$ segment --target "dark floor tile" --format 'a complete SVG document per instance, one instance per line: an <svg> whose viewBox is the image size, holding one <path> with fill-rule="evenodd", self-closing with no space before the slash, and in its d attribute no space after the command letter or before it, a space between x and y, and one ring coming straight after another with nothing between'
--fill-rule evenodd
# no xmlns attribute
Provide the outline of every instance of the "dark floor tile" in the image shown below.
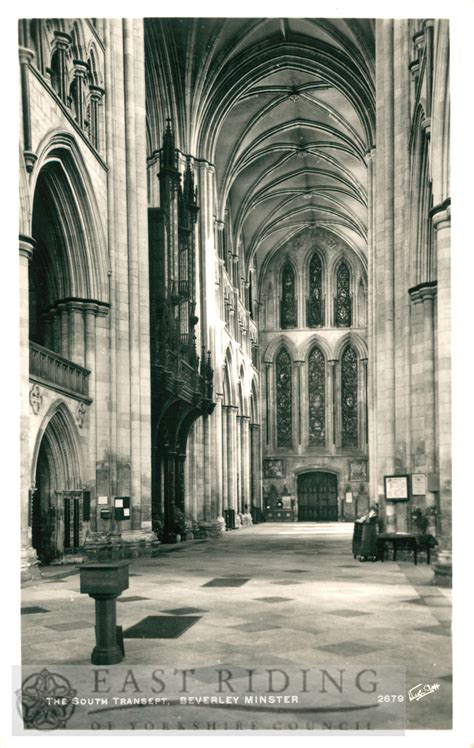
<svg viewBox="0 0 474 748"><path fill-rule="evenodd" d="M129 573L129 577L133 577L142 576L144 575L138 573L132 572L133 573Z"/></svg>
<svg viewBox="0 0 474 748"><path fill-rule="evenodd" d="M120 597L118 598L118 602L124 603L128 603L143 600L148 600L152 598L136 595L138 596L130 596Z"/></svg>
<svg viewBox="0 0 474 748"><path fill-rule="evenodd" d="M271 583L271 584L280 585L292 585L301 584L303 583L297 580L283 580L281 581L276 581Z"/></svg>
<svg viewBox="0 0 474 748"><path fill-rule="evenodd" d="M354 640L356 641L348 641L325 645L318 646L317 649L321 651L325 651L345 657L355 656L369 653L377 650L383 648L383 644L378 645L372 644L368 644L367 643Z"/></svg>
<svg viewBox="0 0 474 748"><path fill-rule="evenodd" d="M420 605L424 605L425 607L426 603L425 600L421 598L416 598L418 599L414 599L399 601L402 603L406 603Z"/></svg>
<svg viewBox="0 0 474 748"><path fill-rule="evenodd" d="M227 577L225 578L217 578L213 579L206 583L200 586L205 587L239 587L244 585L251 578L244 577L246 578L239 577L235 578Z"/></svg>
<svg viewBox="0 0 474 748"><path fill-rule="evenodd" d="M38 606L30 606L22 608L21 609L21 615L31 614L42 613L50 612L49 610Z"/></svg>
<svg viewBox="0 0 474 748"><path fill-rule="evenodd" d="M184 607L180 608L177 608L163 611L164 613L168 613L174 615L187 615L195 613L204 613L208 612L208 610L191 607Z"/></svg>
<svg viewBox="0 0 474 748"><path fill-rule="evenodd" d="M282 628L279 626L261 622L250 622L248 623L231 626L228 628L233 628L241 631L248 632L256 632L269 630Z"/></svg>
<svg viewBox="0 0 474 748"><path fill-rule="evenodd" d="M370 613L363 611L358 611L350 609L338 609L340 610L329 611L330 615L335 615L343 617L356 617L361 616L370 615Z"/></svg>
<svg viewBox="0 0 474 748"><path fill-rule="evenodd" d="M123 632L124 638L145 639L153 638L172 639L178 638L188 629L199 621L202 617L180 616L148 616L133 626Z"/></svg>
<svg viewBox="0 0 474 748"><path fill-rule="evenodd" d="M276 596L271 596L267 597L255 598L255 600L271 603L275 603L279 602L290 601L294 599L290 598Z"/></svg>
<svg viewBox="0 0 474 748"><path fill-rule="evenodd" d="M415 630L429 633L437 635L447 636L450 637L451 633L450 627L441 625L432 625L434 626L421 627L417 627Z"/></svg>
<svg viewBox="0 0 474 748"><path fill-rule="evenodd" d="M308 570L296 569L287 569L289 570L285 570L289 573L308 573Z"/></svg>
<svg viewBox="0 0 474 748"><path fill-rule="evenodd" d="M81 620L67 623L55 624L50 624L45 627L57 631L69 631L88 628L94 627L94 621L79 621Z"/></svg>

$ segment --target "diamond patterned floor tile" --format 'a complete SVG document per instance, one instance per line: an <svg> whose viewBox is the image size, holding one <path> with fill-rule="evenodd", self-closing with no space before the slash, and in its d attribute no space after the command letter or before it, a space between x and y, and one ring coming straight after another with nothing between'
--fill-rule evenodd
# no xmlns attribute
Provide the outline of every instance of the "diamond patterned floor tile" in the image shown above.
<svg viewBox="0 0 474 748"><path fill-rule="evenodd" d="M143 639L174 639L180 637L189 628L202 619L200 617L184 616L148 616L133 626L123 632L124 638Z"/></svg>
<svg viewBox="0 0 474 748"><path fill-rule="evenodd" d="M127 603L144 600L148 600L152 598L136 595L134 596L130 596L120 597L118 598L118 602L123 603Z"/></svg>
<svg viewBox="0 0 474 748"><path fill-rule="evenodd" d="M358 611L350 609L338 609L340 610L329 611L329 614L344 617L356 617L360 616L369 615L369 613L362 611Z"/></svg>
<svg viewBox="0 0 474 748"><path fill-rule="evenodd" d="M55 624L48 625L45 627L57 631L70 631L88 628L94 627L94 621L79 621L81 620L67 623Z"/></svg>
<svg viewBox="0 0 474 748"><path fill-rule="evenodd" d="M289 570L285 570L289 573L308 573L308 570L300 569L287 569Z"/></svg>
<svg viewBox="0 0 474 748"><path fill-rule="evenodd" d="M187 615L195 613L205 613L210 611L198 608L190 607L183 607L181 608L169 609L162 612L167 613L174 615Z"/></svg>
<svg viewBox="0 0 474 748"><path fill-rule="evenodd" d="M321 651L326 651L330 653L347 657L361 655L376 651L383 648L385 644L381 643L377 645L354 640L355 641L348 641L318 646L317 649Z"/></svg>
<svg viewBox="0 0 474 748"><path fill-rule="evenodd" d="M429 633L437 635L447 636L450 637L451 635L451 631L449 627L441 625L432 625L434 626L421 627L417 627L415 630Z"/></svg>
<svg viewBox="0 0 474 748"><path fill-rule="evenodd" d="M229 627L235 629L246 632L256 632L282 628L279 626L261 622L252 622L243 624L236 625Z"/></svg>
<svg viewBox="0 0 474 748"><path fill-rule="evenodd" d="M279 585L291 585L302 584L302 582L295 580L281 580L283 581L278 581L272 582L272 584Z"/></svg>
<svg viewBox="0 0 474 748"><path fill-rule="evenodd" d="M271 596L267 597L255 598L255 600L271 603L290 601L294 599L290 598L276 596Z"/></svg>
<svg viewBox="0 0 474 748"><path fill-rule="evenodd" d="M204 587L238 587L242 586L248 582L250 578L241 578L243 577L233 578L228 577L226 578L215 578L206 583L201 586Z"/></svg>
<svg viewBox="0 0 474 748"><path fill-rule="evenodd" d="M29 606L21 609L21 615L31 614L44 613L50 612L49 610L38 606Z"/></svg>

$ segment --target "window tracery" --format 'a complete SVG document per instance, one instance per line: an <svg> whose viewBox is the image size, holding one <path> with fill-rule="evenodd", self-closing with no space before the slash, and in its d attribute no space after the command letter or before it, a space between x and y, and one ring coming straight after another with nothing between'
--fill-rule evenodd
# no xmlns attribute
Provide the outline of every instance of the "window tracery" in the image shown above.
<svg viewBox="0 0 474 748"><path fill-rule="evenodd" d="M350 291L350 271L346 263L342 261L338 268L336 276L336 291L335 300L334 321L335 327L350 327L352 323L352 303Z"/></svg>
<svg viewBox="0 0 474 748"><path fill-rule="evenodd" d="M307 301L307 325L312 328L324 325L323 289L323 279L322 264L318 255L314 253L309 266L309 297Z"/></svg>
<svg viewBox="0 0 474 748"><path fill-rule="evenodd" d="M280 319L282 329L292 328L297 326L296 306L295 283L295 274L291 264L288 260L284 266L282 272L282 289Z"/></svg>
<svg viewBox="0 0 474 748"><path fill-rule="evenodd" d="M282 349L276 359L276 406L277 428L277 447L292 447L292 382L291 378L292 370L290 355L285 349Z"/></svg>
<svg viewBox="0 0 474 748"><path fill-rule="evenodd" d="M319 446L325 446L326 439L325 434L325 366L324 356L319 348L315 347L311 352L308 361L308 388L309 410L309 444Z"/></svg>
<svg viewBox="0 0 474 748"><path fill-rule="evenodd" d="M344 351L341 361L341 392L342 400L341 404L342 426L342 447L358 447L358 364L357 353L350 344Z"/></svg>

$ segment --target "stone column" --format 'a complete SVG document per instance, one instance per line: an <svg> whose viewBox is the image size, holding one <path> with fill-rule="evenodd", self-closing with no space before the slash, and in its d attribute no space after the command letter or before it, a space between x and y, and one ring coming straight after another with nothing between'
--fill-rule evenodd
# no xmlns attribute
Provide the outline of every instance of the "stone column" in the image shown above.
<svg viewBox="0 0 474 748"><path fill-rule="evenodd" d="M243 512L242 501L243 490L242 469L243 439L242 417L240 413L237 413L236 424L236 452L237 474L237 512Z"/></svg>
<svg viewBox="0 0 474 748"><path fill-rule="evenodd" d="M69 311L66 303L61 302L57 306L58 313L60 316L60 325L61 343L60 354L65 358L70 359L70 340L69 317Z"/></svg>
<svg viewBox="0 0 474 748"><path fill-rule="evenodd" d="M435 354L435 341L434 318L436 295L436 285L428 285L419 290L423 303L424 362L425 367L424 384L424 430L425 452L425 468L427 476L436 473L437 469L436 448L436 422L435 413L436 407L435 374L436 367ZM428 480L426 495L426 509L437 510L437 497L429 487L433 481ZM428 532L436 535L436 518L431 515L429 519Z"/></svg>
<svg viewBox="0 0 474 748"><path fill-rule="evenodd" d="M89 395L93 401L89 410L89 461L90 467L89 484L89 488L91 500L91 531L97 530L96 513L96 468L97 454L96 405L96 332L95 327L98 310L98 305L90 302L84 304L85 360L84 365L90 371L89 378Z"/></svg>
<svg viewBox="0 0 474 748"><path fill-rule="evenodd" d="M56 30L54 33L54 52L57 56L57 64L56 77L54 83L55 90L62 101L66 104L69 94L68 85L67 54L71 44L71 37L66 33Z"/></svg>
<svg viewBox="0 0 474 748"><path fill-rule="evenodd" d="M22 112L23 150L26 169L30 174L37 159L37 155L32 150L31 118L30 103L29 78L29 66L35 56L33 50L20 46L19 51L21 86Z"/></svg>
<svg viewBox="0 0 474 748"><path fill-rule="evenodd" d="M228 406L228 447L229 461L228 465L229 485L229 508L238 511L237 482L237 410L236 406Z"/></svg>
<svg viewBox="0 0 474 748"><path fill-rule="evenodd" d="M20 487L21 495L20 504L21 526L21 551L20 559L22 579L29 579L36 575L38 561L36 553L32 546L31 513L31 502L30 493L31 487L29 437L29 305L29 280L28 273L29 263L32 257L35 243L31 237L20 235L19 239L20 313L20 474Z"/></svg>
<svg viewBox="0 0 474 748"><path fill-rule="evenodd" d="M436 247L438 279L437 295L438 305L437 314L438 322L437 329L438 383L439 476L439 500L440 504L439 535L440 550L435 568L435 580L437 584L450 584L452 557L452 537L451 514L452 510L451 441L451 330L450 253L451 247L450 198L432 210Z"/></svg>
<svg viewBox="0 0 474 748"><path fill-rule="evenodd" d="M216 404L215 409L212 415L213 437L213 457L215 468L213 471L213 518L223 519L223 451L222 434L223 430L222 423L223 420L222 415L222 405L223 395L217 392L215 396Z"/></svg>
<svg viewBox="0 0 474 748"><path fill-rule="evenodd" d="M203 416L203 439L204 443L203 458L204 486L204 519L209 522L212 518L212 493L211 478L213 457L211 447L210 418L209 416Z"/></svg>
<svg viewBox="0 0 474 748"><path fill-rule="evenodd" d="M242 512L249 511L251 506L250 485L250 433L249 429L250 425L250 416L241 416L242 442L242 502L241 506Z"/></svg>
<svg viewBox="0 0 474 748"><path fill-rule="evenodd" d="M261 480L261 454L260 431L260 425L253 422L250 426L251 471L251 502L252 506L262 509Z"/></svg>
<svg viewBox="0 0 474 748"><path fill-rule="evenodd" d="M367 430L367 375L368 377L367 368L367 359L360 358L359 386L359 436L359 447L366 452L368 439Z"/></svg>
<svg viewBox="0 0 474 748"><path fill-rule="evenodd" d="M68 301L67 306L69 321L69 358L75 363L84 366L84 352L84 328L83 305L82 301Z"/></svg>
<svg viewBox="0 0 474 748"><path fill-rule="evenodd" d="M90 95L90 139L92 143L97 150L100 150L101 145L100 138L100 128L99 107L104 94L104 90L98 86L92 85L89 87Z"/></svg>
<svg viewBox="0 0 474 748"><path fill-rule="evenodd" d="M82 130L84 130L86 113L85 110L85 99L84 92L85 84L88 72L88 66L86 62L77 59L73 60L74 68L74 79L75 83L74 98L74 103L77 123Z"/></svg>
<svg viewBox="0 0 474 748"><path fill-rule="evenodd" d="M222 508L224 509L228 508L229 487L228 466L228 405L222 405L222 451L221 458L222 456Z"/></svg>

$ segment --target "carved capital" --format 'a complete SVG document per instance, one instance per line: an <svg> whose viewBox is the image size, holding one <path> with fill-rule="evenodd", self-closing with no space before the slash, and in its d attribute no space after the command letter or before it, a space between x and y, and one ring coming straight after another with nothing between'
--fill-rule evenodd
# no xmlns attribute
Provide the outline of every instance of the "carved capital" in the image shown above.
<svg viewBox="0 0 474 748"><path fill-rule="evenodd" d="M33 254L36 244L35 240L31 237L24 235L19 235L19 250L20 256L25 257L29 262L32 258Z"/></svg>

